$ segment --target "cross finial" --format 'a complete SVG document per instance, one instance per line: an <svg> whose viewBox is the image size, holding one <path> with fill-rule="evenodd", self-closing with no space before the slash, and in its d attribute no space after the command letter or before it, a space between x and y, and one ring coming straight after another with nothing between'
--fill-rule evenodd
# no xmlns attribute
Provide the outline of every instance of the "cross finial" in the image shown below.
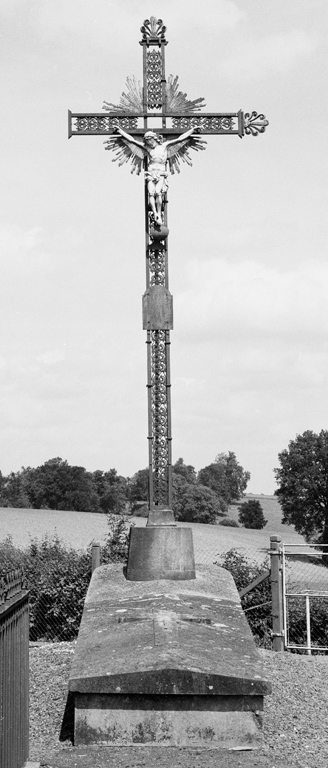
<svg viewBox="0 0 328 768"><path fill-rule="evenodd" d="M162 20L155 17L151 15L150 19L146 19L143 25L140 30L143 36L140 42L141 45L145 44L149 45L150 44L167 44L165 37L166 28L163 24Z"/></svg>

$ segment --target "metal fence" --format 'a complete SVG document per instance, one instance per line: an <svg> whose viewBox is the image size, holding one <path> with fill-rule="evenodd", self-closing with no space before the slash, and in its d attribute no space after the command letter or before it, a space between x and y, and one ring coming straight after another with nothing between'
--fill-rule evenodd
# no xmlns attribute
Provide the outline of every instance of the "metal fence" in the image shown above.
<svg viewBox="0 0 328 768"><path fill-rule="evenodd" d="M0 764L1 768L22 768L28 758L29 746L28 740L29 718L28 700L29 694L29 623L28 592L24 587L22 572L18 570L13 570L0 580Z"/></svg>
<svg viewBox="0 0 328 768"><path fill-rule="evenodd" d="M73 585L65 585L65 589L48 589L38 594L33 585L30 600L30 638L32 642L70 641L77 637L88 582L86 578L84 585L80 584L79 590ZM239 560L237 567L233 573L239 593L259 575L264 574L268 577L270 565L269 560L270 545L267 536L263 536L263 545L266 540L268 546L257 548L240 537L236 540L233 535L235 529L231 529L228 539L226 529L224 538L220 536L221 529L200 525L193 525L193 534L196 564L224 565L226 556L232 549ZM271 632L272 628L270 580L268 578L266 585L258 583L250 590L241 595L242 606L258 644L270 648L272 643ZM92 557L96 559L92 566L92 570L101 562L103 554L102 547L92 546ZM245 568L247 573L246 578L238 579L239 574Z"/></svg>
<svg viewBox="0 0 328 768"><path fill-rule="evenodd" d="M303 652L328 652L328 570L323 563L327 563L328 547L322 549L319 545L295 544L282 544L279 536L273 535L269 539L264 531L258 530L255 541L253 531L245 529L222 530L219 526L208 526L193 524L193 534L196 563L222 565L232 572L241 600L241 604L257 644L263 647L277 651L285 649ZM105 552L104 548L94 545L92 552L84 553L82 565L77 571L73 569L68 579L47 582L47 589L38 590L38 584L31 583L30 612L30 641L69 641L77 637L86 592L91 572L103 559ZM91 557L94 561L91 569Z"/></svg>
<svg viewBox="0 0 328 768"><path fill-rule="evenodd" d="M284 544L281 549L283 581L284 644L286 649L299 650L307 653L328 651L328 545L320 545L310 544L298 545Z"/></svg>

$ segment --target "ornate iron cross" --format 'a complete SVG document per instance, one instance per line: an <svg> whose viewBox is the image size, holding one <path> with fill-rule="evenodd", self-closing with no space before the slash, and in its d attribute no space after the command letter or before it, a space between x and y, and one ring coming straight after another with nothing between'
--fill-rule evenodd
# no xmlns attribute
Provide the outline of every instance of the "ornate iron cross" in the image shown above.
<svg viewBox="0 0 328 768"><path fill-rule="evenodd" d="M178 78L171 75L166 79L165 66L166 29L161 20L152 17L141 26L142 38L140 42L143 52L143 86L133 78L127 78L126 87L118 105L104 102L105 113L69 113L69 138L74 135L101 135L108 136L106 149L113 150L120 165L128 161L132 163L132 172L145 171L146 277L146 291L143 298L143 326L147 333L148 439L149 443L149 524L171 520L171 516L164 513L172 508L172 483L171 430L170 331L173 327L173 306L168 284L167 173L180 172L180 160L191 164L188 149L205 149L202 135L257 135L264 132L268 122L263 114L242 112L214 113L199 112L205 106L203 97L192 101L179 90Z"/></svg>

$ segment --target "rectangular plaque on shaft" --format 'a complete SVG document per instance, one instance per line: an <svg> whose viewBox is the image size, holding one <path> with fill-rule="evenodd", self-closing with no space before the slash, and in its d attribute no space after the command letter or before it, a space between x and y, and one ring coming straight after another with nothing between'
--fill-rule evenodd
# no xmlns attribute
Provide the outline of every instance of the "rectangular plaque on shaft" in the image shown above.
<svg viewBox="0 0 328 768"><path fill-rule="evenodd" d="M162 285L153 285L147 290L143 296L143 330L173 330L173 298L169 290Z"/></svg>

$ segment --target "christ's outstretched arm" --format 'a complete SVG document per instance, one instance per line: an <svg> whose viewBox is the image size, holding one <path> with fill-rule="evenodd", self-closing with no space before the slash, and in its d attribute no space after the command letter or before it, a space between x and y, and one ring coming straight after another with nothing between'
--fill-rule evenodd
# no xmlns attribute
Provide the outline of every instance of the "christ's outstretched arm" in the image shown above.
<svg viewBox="0 0 328 768"><path fill-rule="evenodd" d="M196 131L195 127L186 132L173 139L166 142L165 143L166 147L177 143L188 138L190 136Z"/></svg>
<svg viewBox="0 0 328 768"><path fill-rule="evenodd" d="M142 142L137 141L139 140L134 139L134 137L127 133L121 128L117 125L117 130L122 136L124 138L131 143L132 143L140 147L145 151L145 148Z"/></svg>

